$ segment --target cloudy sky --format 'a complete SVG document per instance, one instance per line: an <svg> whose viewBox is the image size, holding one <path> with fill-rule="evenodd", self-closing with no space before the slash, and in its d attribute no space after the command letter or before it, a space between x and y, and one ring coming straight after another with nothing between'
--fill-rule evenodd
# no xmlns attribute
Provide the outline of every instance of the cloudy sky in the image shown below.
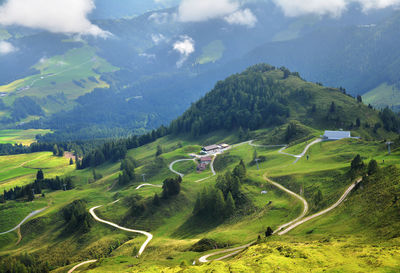
<svg viewBox="0 0 400 273"><path fill-rule="evenodd" d="M0 25L17 25L50 31L50 32L71 34L88 35L105 38L111 34L100 28L89 20L88 16L95 8L96 0L6 0L0 8ZM173 18L181 22L200 22L212 19L221 19L232 25L239 25L250 28L255 26L258 20L252 10L244 7L245 3L252 0L181 0L178 9L178 13ZM376 9L399 6L400 0L263 0L273 2L283 11L284 16L298 16L308 14L313 14L333 16L339 16L352 4L357 3L366 12L372 9ZM168 0L145 0L148 1L154 1L158 3L176 3L176 1ZM163 18L156 18L159 22L163 22ZM134 1L145 1L143 0L131 0Z"/></svg>
<svg viewBox="0 0 400 273"><path fill-rule="evenodd" d="M90 12L95 8L95 3L91 0L7 0L0 8L0 24L8 26L9 25L16 25L47 30L51 32L58 33L89 35L101 37L107 37L109 34L90 22L87 17Z"/></svg>

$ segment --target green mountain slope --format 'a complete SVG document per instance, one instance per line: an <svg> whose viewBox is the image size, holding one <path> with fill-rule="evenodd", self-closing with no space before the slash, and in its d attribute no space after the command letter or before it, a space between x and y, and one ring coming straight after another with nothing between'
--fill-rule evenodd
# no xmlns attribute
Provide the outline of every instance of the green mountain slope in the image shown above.
<svg viewBox="0 0 400 273"><path fill-rule="evenodd" d="M258 271L265 272L281 270L291 272L308 268L318 271L321 267L343 272L355 267L361 271L389 271L399 266L398 251L398 169L400 162L397 135L384 129L385 123L390 131L397 121L389 112L379 113L338 90L306 82L295 73L265 65L258 65L217 84L215 89L194 105L171 125L171 132L164 128L141 137L107 143L83 159L86 168L77 170L70 164L60 168L56 161L68 164L69 160L60 157L26 163L29 155L20 155L13 167L12 156L4 157L3 161L10 165L4 176L27 179L15 185L9 180L3 198L0 194L1 232L16 226L29 208L33 210L48 206L46 210L22 226L20 230L21 241L17 231L0 235L0 269L6 272L10 266L17 264L22 268L30 263L36 268L46 267L55 272L65 272L81 262L96 259L96 262L81 268L90 272L151 272ZM294 229L285 235L265 237L268 227L274 230L298 217L304 210L302 201L279 188L267 179L273 180L304 198L309 205L308 216L333 205L354 181L354 175L362 175L366 168L361 168L358 173L350 172L351 161L358 153L366 164L375 158L381 171L372 175L347 197L346 201L332 211ZM60 183L42 188L44 195L36 194L32 203L32 189L9 191L11 186L26 185L38 169L43 169L45 178L57 174L72 178L68 189L64 191ZM232 147L218 155L214 161L215 177L210 166L200 173L196 168L198 163L190 154L200 152L202 146L215 143L229 143ZM216 262L195 266L189 266L216 248L238 247L255 241L259 242L227 262ZM336 128L350 129L364 138L309 143L319 137L323 129ZM98 217L129 229L139 229L150 233L154 236L140 258L136 256L145 239L143 235L122 230L94 220L88 211L94 207ZM392 154L388 155L384 138L395 142ZM260 145L289 143L286 154L282 154L281 147ZM171 169L185 174L181 181ZM305 157L293 156L302 152L309 145ZM252 114L260 116L259 122L252 118ZM201 130L197 131L191 125L196 123ZM371 126L382 122L382 128ZM38 190L40 182L34 185L34 190ZM273 137L277 143L269 142Z"/></svg>
<svg viewBox="0 0 400 273"><path fill-rule="evenodd" d="M370 104L378 108L383 108L388 107L394 111L398 112L400 108L400 92L397 85L389 85L386 83L382 84L363 95L363 99L365 103Z"/></svg>
<svg viewBox="0 0 400 273"><path fill-rule="evenodd" d="M61 55L57 55L50 58L41 58L32 68L39 72L38 74L17 80L6 85L0 86L0 93L2 105L0 116L2 123L10 123L33 120L29 115L18 115L14 113L21 111L20 107L15 102L18 98L29 97L34 100L37 105L43 109L43 115L49 116L62 110L71 110L76 103L75 99L98 88L107 88L110 86L100 78L102 74L114 72L119 70L103 59L97 56L94 48L87 46L72 49Z"/></svg>
<svg viewBox="0 0 400 273"><path fill-rule="evenodd" d="M221 129L229 130L241 128L252 130L276 126L296 120L306 125L319 130L330 129L348 129L354 131L360 136L370 136L374 134L368 127L373 127L381 122L378 112L357 101L352 97L345 94L338 89L324 87L317 84L306 82L296 73L292 73L284 68L280 69L267 65L256 65L239 74L230 77L223 81L217 83L214 89L203 98L194 104L179 118L171 123L171 129L173 133L189 133L193 136L197 136Z"/></svg>

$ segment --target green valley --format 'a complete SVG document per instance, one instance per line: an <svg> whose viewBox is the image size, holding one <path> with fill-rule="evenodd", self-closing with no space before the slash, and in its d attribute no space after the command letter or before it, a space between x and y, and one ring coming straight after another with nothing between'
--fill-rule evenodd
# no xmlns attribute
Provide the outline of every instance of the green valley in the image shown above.
<svg viewBox="0 0 400 273"><path fill-rule="evenodd" d="M48 58L41 58L37 64L31 68L39 72L37 74L21 79L12 82L6 85L0 86L0 93L3 105L0 118L12 118L22 120L22 122L28 122L41 116L54 114L62 110L71 110L75 104L74 100L83 95L91 92L96 88L107 88L110 86L100 78L102 74L118 71L118 69L110 64L105 60L97 56L94 48L84 44L82 47L69 50L65 54ZM23 111L15 101L25 97L29 97L44 111L35 113L21 113Z"/></svg>
<svg viewBox="0 0 400 273"><path fill-rule="evenodd" d="M258 65L218 83L214 89L191 107L168 128L162 127L145 135L109 141L95 147L78 159L77 168L65 158L53 156L50 152L1 156L2 188L7 190L0 205L1 215L0 233L13 228L31 212L46 208L14 231L0 235L0 269L7 270L11 263L24 265L29 257L32 266L45 272L66 272L76 267L76 272L287 272L309 270L335 272L360 271L393 272L400 267L399 226L399 195L400 142L397 134L398 120L389 110L378 112L338 90L306 82L296 73L266 65ZM28 189L16 201L8 189L23 185ZM336 140L328 139L329 129L339 136L351 131L351 136ZM390 155L386 143L389 139L392 143ZM43 193L30 196L31 189ZM38 173L41 168L44 178Z"/></svg>

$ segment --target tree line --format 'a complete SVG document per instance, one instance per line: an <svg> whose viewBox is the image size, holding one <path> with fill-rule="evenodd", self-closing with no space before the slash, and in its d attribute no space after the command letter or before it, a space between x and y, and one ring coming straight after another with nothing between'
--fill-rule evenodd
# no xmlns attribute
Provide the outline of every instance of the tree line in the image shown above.
<svg viewBox="0 0 400 273"><path fill-rule="evenodd" d="M27 146L20 144L0 144L0 155L10 155L23 154L41 152L46 151L53 152L53 149L55 145L59 145L56 147L61 147L62 149L66 149L66 145L62 144L46 143L41 143L35 142Z"/></svg>
<svg viewBox="0 0 400 273"><path fill-rule="evenodd" d="M13 200L24 199L24 198L28 201L34 200L36 194L42 194L42 190L47 189L54 191L59 190L70 190L74 188L74 186L71 177L61 178L57 176L54 178L49 179L44 178L44 175L42 170L37 171L36 179L34 182L24 186L17 186L13 188L8 190L4 190L3 195L0 195L0 202L4 202L8 200Z"/></svg>
<svg viewBox="0 0 400 273"><path fill-rule="evenodd" d="M144 145L152 142L168 134L168 129L162 125L161 127L146 134L139 136L135 136L129 137L125 139L121 139L107 142L87 154L81 159L76 160L77 169L84 169L90 167L95 167L100 165L108 161L116 162L117 161L126 158L127 150L137 148Z"/></svg>
<svg viewBox="0 0 400 273"><path fill-rule="evenodd" d="M7 257L0 259L0 272L9 273L48 273L51 269L48 262L43 262L39 261L33 256L25 252L25 253L18 256L11 257Z"/></svg>

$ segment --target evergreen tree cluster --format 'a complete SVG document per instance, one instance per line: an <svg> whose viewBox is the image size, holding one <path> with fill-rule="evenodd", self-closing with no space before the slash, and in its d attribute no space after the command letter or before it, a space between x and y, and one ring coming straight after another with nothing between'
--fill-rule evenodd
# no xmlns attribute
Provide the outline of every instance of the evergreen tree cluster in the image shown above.
<svg viewBox="0 0 400 273"><path fill-rule="evenodd" d="M90 167L95 167L100 165L108 161L116 162L117 161L125 158L127 150L136 148L152 142L159 138L164 136L168 134L168 129L162 125L160 128L149 133L139 136L134 136L124 139L106 142L100 147L93 150L87 154L80 160L76 160L77 169L84 169Z"/></svg>
<svg viewBox="0 0 400 273"><path fill-rule="evenodd" d="M364 169L365 167L365 165L361 158L361 157L358 153L355 158L352 160L351 165L351 171L359 171Z"/></svg>
<svg viewBox="0 0 400 273"><path fill-rule="evenodd" d="M44 114L43 110L42 109L31 97L25 96L24 97L18 98L13 102L12 109L11 117L13 121L18 121L27 117L30 115L39 116L43 116Z"/></svg>
<svg viewBox="0 0 400 273"><path fill-rule="evenodd" d="M50 272L50 267L48 263L44 263L40 262L33 256L29 254L25 253L21 255L14 257L7 257L0 260L0 272L5 273L46 273Z"/></svg>
<svg viewBox="0 0 400 273"><path fill-rule="evenodd" d="M357 175L361 175L365 176L368 175L372 175L378 172L379 171L379 167L377 161L373 159L372 158L366 167L365 163L362 160L360 155L359 154L352 160L351 164L350 173L352 179L356 178Z"/></svg>
<svg viewBox="0 0 400 273"><path fill-rule="evenodd" d="M65 207L62 211L63 217L66 222L65 231L68 234L76 232L80 232L85 233L89 232L91 226L92 226L93 222L92 218L86 208L86 202L83 200L75 200L70 204Z"/></svg>
<svg viewBox="0 0 400 273"><path fill-rule="evenodd" d="M286 119L291 115L288 107L286 87L281 84L272 78L265 76L264 72L276 69L268 65L260 65L247 69L244 73L232 76L223 81L217 83L214 90L205 95L205 97L194 104L179 118L171 123L170 128L171 132L176 134L181 133L189 133L193 136L203 135L212 131L224 129L229 130L241 128L254 130L264 126L279 125L284 123Z"/></svg>
<svg viewBox="0 0 400 273"><path fill-rule="evenodd" d="M163 181L163 183L162 190L163 188L162 194L162 198L167 199L170 197L177 195L180 193L181 187L182 178L179 176L175 177L177 178L168 178Z"/></svg>
<svg viewBox="0 0 400 273"><path fill-rule="evenodd" d="M227 172L222 176L218 176L216 186L210 189L204 188L201 194L198 194L193 212L194 216L207 218L212 217L217 220L221 220L229 217L233 215L237 207L241 202L241 194L240 190L241 184L246 180L246 168L243 161L239 161L241 162L234 168L233 172Z"/></svg>
<svg viewBox="0 0 400 273"><path fill-rule="evenodd" d="M400 120L399 116L392 111L388 108L387 107L380 112L380 117L382 121L385 130L394 132L399 133L400 131Z"/></svg>
<svg viewBox="0 0 400 273"><path fill-rule="evenodd" d="M61 146L60 148L57 144L54 144L53 149L52 151L54 156L58 156L60 157L64 156L64 150Z"/></svg>
<svg viewBox="0 0 400 273"><path fill-rule="evenodd" d="M54 144L52 143L39 143L35 142L35 143L30 144L30 146L26 146L21 144L0 144L0 155L11 155L20 154L33 153L47 151L53 151ZM64 150L64 145L60 143L60 145Z"/></svg>
<svg viewBox="0 0 400 273"><path fill-rule="evenodd" d="M0 200L6 201L7 200L15 200L20 199L27 198L28 201L32 201L34 198L34 194L41 194L43 189L48 189L53 191L60 190L70 190L74 188L74 186L70 177L62 178L56 176L56 178L48 179L44 178L43 170L39 170L37 173L37 178L34 182L24 186L17 186L9 190L4 190L4 194L0 196Z"/></svg>
<svg viewBox="0 0 400 273"><path fill-rule="evenodd" d="M136 165L133 159L129 157L127 157L121 162L121 166L120 168L122 172L123 173L119 175L118 182L119 185L126 185L130 182L135 180L135 165Z"/></svg>

